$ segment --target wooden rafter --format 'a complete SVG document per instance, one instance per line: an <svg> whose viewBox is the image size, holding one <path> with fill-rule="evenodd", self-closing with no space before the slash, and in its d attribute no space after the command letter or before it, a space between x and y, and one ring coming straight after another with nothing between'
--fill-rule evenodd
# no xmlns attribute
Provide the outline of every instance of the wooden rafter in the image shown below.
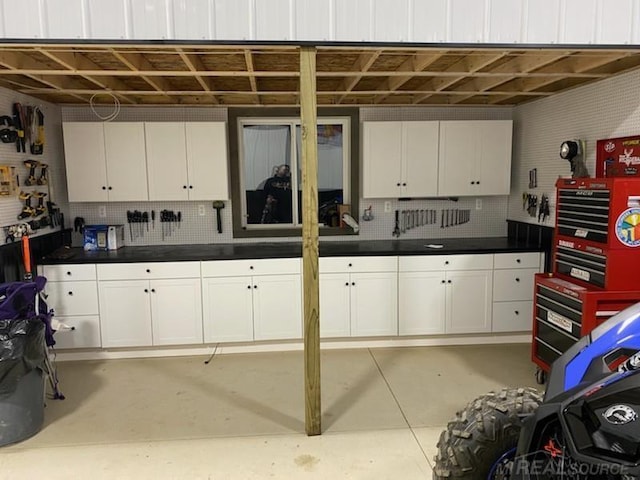
<svg viewBox="0 0 640 480"><path fill-rule="evenodd" d="M365 74L375 62L382 52L379 50L376 51L364 53L360 55L353 66L353 69ZM360 81L363 75L355 75L344 79L342 89L347 92L338 98L337 104L341 103L348 94Z"/></svg>
<svg viewBox="0 0 640 480"><path fill-rule="evenodd" d="M255 72L251 50L245 49L244 51L244 55L247 71L251 73ZM251 89L256 95L256 103L260 103L260 97L258 94L257 81L255 76L249 77Z"/></svg>
<svg viewBox="0 0 640 480"><path fill-rule="evenodd" d="M431 53L417 54L408 59L399 66L397 70L403 72L410 71L411 73L404 76L391 77L382 84L377 90L385 91L386 95L381 95L376 99L376 103L381 103L387 98L389 94L396 91L403 85L413 78L413 73L422 71L434 63L446 53L442 52L443 53Z"/></svg>
<svg viewBox="0 0 640 480"><path fill-rule="evenodd" d="M177 51L180 57L189 70L194 73L194 77L199 84L202 88L204 92L211 92L213 89L212 80L209 78L204 78L201 76L196 74L196 72L206 70L202 62L198 56L186 54L183 49L179 48L178 47ZM212 95L211 97L214 103L217 103L217 99Z"/></svg>
<svg viewBox="0 0 640 480"><path fill-rule="evenodd" d="M172 74L172 72L164 72L160 75L156 75L157 72L146 58L140 53L126 53L117 51L114 49L110 49L111 53L119 60L131 70L128 72L119 71L116 73L126 73L131 74L131 71L135 72L146 82L156 90L160 92L171 90L171 86L168 80L164 78L155 78L156 76L161 77L164 75Z"/></svg>

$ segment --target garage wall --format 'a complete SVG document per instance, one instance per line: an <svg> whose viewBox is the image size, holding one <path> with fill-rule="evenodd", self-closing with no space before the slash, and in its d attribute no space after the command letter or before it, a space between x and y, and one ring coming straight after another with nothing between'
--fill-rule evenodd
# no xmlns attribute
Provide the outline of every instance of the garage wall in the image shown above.
<svg viewBox="0 0 640 480"><path fill-rule="evenodd" d="M34 156L29 153L17 153L15 143L8 144L0 143L0 164L14 166L16 173L19 177L20 186L17 191L32 192L36 191L45 192L60 206L68 220L68 208L62 144L61 115L60 108L52 104L0 87L0 115L7 115L12 116L12 108L14 103L18 102L24 105L38 106L43 111L45 118L45 129L46 141L43 155ZM18 223L17 216L22 210L23 202L16 196L10 197L0 197L0 227L3 227L0 233L0 245L4 244L6 235L4 228L10 225ZM49 165L48 175L50 180L50 186L24 186L23 183L27 176L29 170L24 166L23 161L28 159L34 159ZM50 226L37 231L35 235L40 235L54 231ZM32 199L32 206L38 204L36 200ZM39 168L36 175L40 174Z"/></svg>
<svg viewBox="0 0 640 480"><path fill-rule="evenodd" d="M552 97L516 107L514 111L514 158L512 168L511 194L509 201L508 218L536 224L537 219L529 216L522 210L522 192L527 191L535 194L540 198L543 193L549 195L552 203L551 217L544 224L554 227L555 182L559 176L571 176L570 163L559 158L559 147L564 140L577 139L586 140L586 164L590 175L595 175L596 142L600 139L640 134L640 104L638 100L640 89L640 72L635 71L572 90ZM538 189L528 189L528 171L537 167Z"/></svg>
<svg viewBox="0 0 640 480"><path fill-rule="evenodd" d="M140 40L157 39L243 41L296 41L464 43L595 44L640 44L640 4L635 0L266 0L0 0L0 38L47 39L117 39Z"/></svg>
<svg viewBox="0 0 640 480"><path fill-rule="evenodd" d="M393 239L394 210L427 209L438 209L438 224L409 230L400 239L472 237L493 237L506 235L506 221L508 202L508 196L482 197L482 210L476 210L476 197L461 198L458 202L447 200L418 200L404 201L392 200L392 213L384 213L384 200L360 199L360 218L364 209L371 205L375 219L368 222L360 220L360 236L330 237L330 239L341 241ZM107 217L99 217L99 203L72 203L70 207L71 221L75 216L83 217L88 224L103 223L126 224L126 210L157 211L164 209L182 212L182 227L173 231L171 236L163 240L161 228L156 224L156 230L144 231L144 235L132 240L127 227L125 244L133 245L230 243L237 242L246 243L264 241L260 239L232 239L231 202L227 202L223 211L223 234L217 234L214 211L210 202L128 202L124 203L105 203ZM377 107L360 109L360 120L453 120L512 119L512 107L485 108L471 107L436 108L432 107L402 108ZM227 121L227 109L218 107L123 107L116 121L166 121ZM440 228L440 217L442 209L471 209L470 223L449 228ZM62 121L99 121L88 107L62 106ZM198 213L198 204L204 204L206 215L201 217ZM273 238L268 241L292 241L300 238ZM97 111L102 115L109 113L110 108L101 108ZM80 234L74 234L74 242L79 245L81 241Z"/></svg>

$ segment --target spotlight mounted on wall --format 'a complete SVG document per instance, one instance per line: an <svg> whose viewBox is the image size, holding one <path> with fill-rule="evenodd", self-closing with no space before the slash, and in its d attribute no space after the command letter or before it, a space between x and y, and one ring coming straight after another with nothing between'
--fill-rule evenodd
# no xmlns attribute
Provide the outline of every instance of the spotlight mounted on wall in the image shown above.
<svg viewBox="0 0 640 480"><path fill-rule="evenodd" d="M590 177L584 162L585 142L582 140L573 139L575 140L567 140L563 142L560 147L560 158L570 161L572 176L574 178L586 178Z"/></svg>

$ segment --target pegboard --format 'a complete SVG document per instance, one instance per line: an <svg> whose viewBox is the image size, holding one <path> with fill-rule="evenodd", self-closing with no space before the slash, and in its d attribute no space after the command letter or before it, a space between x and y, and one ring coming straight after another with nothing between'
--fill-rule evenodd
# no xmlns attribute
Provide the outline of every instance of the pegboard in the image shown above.
<svg viewBox="0 0 640 480"><path fill-rule="evenodd" d="M231 201L226 201L222 212L222 234L217 234L215 213L210 202L172 202L74 203L70 205L70 217L69 222L72 226L74 217L82 217L87 224L125 224L125 245L198 244L221 243L249 243L298 241L301 237L280 237L252 239L234 239L232 235ZM385 199L360 199L360 210L357 215L360 228L360 235L321 237L321 241L348 241L392 239L395 219L395 210L434 209L438 211L436 224L422 226L404 232L399 239L482 237L506 236L507 230L507 196L482 197L482 209L476 211L476 197L462 197L456 202L443 199L402 201L391 199L391 212L384 212ZM391 107L360 108L360 121L371 120L493 120L512 119L512 107L485 108L479 107L423 107L413 108ZM227 121L227 109L219 107L122 107L119 116L113 121ZM147 232L145 227L144 236L131 238L126 220L126 212L136 210L144 211L156 210L156 228ZM182 212L181 228L174 230L172 235L164 238L158 224L159 211L164 209ZM453 209L470 210L470 222L453 227L441 228L441 209ZM62 121L99 121L89 107L62 107ZM371 206L374 216L373 221L363 221L362 216L365 208ZM80 245L83 239L79 233L73 233L74 245ZM106 115L113 110L109 107L100 107L99 114ZM204 206L205 216L199 216L199 204ZM101 206L105 206L106 218L99 215Z"/></svg>
<svg viewBox="0 0 640 480"><path fill-rule="evenodd" d="M550 196L551 216L542 224L554 227L555 223L555 182L559 176L571 176L569 162L560 158L559 151L561 143L566 140L579 139L586 141L585 163L591 176L595 176L596 141L600 139L640 134L640 104L638 100L640 89L640 72L634 71L520 106L514 108L514 153L512 165L511 195L509 199L508 219L537 224L537 218L530 217L522 208L522 193L526 191L535 194L540 198L544 193ZM529 189L529 169L537 168L538 188Z"/></svg>
<svg viewBox="0 0 640 480"><path fill-rule="evenodd" d="M38 106L44 114L45 130L45 143L43 155L32 155L28 153L17 153L15 143L6 144L0 142L0 164L14 166L19 178L18 194L22 189L26 192L40 191L48 194L44 201L53 200L68 218L66 183L63 159L61 112L58 106L0 87L0 115L12 116L13 103L19 102L23 105ZM28 159L33 159L45 163L49 166L48 170L49 186L23 186L29 170L22 163ZM18 223L17 215L21 212L23 204L16 195L9 197L0 197L0 226L3 227ZM59 228L46 227L37 231L34 236L49 233ZM4 230L0 229L0 245L5 243ZM37 205L37 199L31 199L32 206ZM39 168L36 175L40 174Z"/></svg>

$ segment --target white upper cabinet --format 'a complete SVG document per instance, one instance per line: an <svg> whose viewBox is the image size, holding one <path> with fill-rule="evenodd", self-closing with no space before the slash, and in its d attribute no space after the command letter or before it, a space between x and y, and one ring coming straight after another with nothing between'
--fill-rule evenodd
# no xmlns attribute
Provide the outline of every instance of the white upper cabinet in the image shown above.
<svg viewBox="0 0 640 480"><path fill-rule="evenodd" d="M147 122L145 126L147 151L147 167L149 183L149 200L225 200L229 198L227 156L226 127L225 122Z"/></svg>
<svg viewBox="0 0 640 480"><path fill-rule="evenodd" d="M511 153L512 147L512 120L501 120L497 121L440 121L440 140L438 182L438 196L491 195L508 195L510 190Z"/></svg>
<svg viewBox="0 0 640 480"><path fill-rule="evenodd" d="M69 198L70 202L117 201L148 201L146 169L144 130L141 123L120 122L116 123L90 122L77 123L72 122L63 124L66 169Z"/></svg>
<svg viewBox="0 0 640 480"><path fill-rule="evenodd" d="M437 195L438 141L439 121L418 121L414 122L363 122L363 198L373 198L424 197Z"/></svg>

